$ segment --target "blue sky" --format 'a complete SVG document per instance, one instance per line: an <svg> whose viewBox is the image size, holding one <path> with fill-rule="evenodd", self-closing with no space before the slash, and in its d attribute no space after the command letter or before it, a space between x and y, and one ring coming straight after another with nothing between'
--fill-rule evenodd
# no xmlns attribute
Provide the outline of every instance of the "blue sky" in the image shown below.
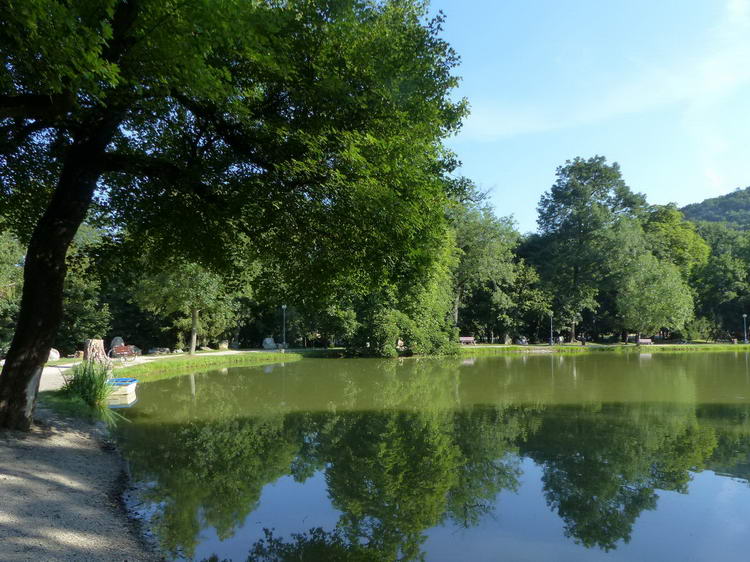
<svg viewBox="0 0 750 562"><path fill-rule="evenodd" d="M620 163L625 179L632 189L646 194L650 202L688 204L750 185L750 0L432 0L432 9L443 11L447 17L443 35L463 58L458 73L463 79L457 95L468 98L472 111L460 134L448 142L463 163L461 173L475 180L481 188L491 190L491 199L499 215L513 214L523 232L536 230L536 206L542 193L553 184L555 168L573 157L600 154Z"/></svg>

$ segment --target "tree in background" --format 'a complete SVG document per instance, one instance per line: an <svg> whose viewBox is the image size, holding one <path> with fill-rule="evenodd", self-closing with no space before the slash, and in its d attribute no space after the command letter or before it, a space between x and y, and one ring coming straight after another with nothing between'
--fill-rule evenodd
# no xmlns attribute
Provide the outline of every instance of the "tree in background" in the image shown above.
<svg viewBox="0 0 750 562"><path fill-rule="evenodd" d="M417 0L265 3L228 2L218 11L212 2L190 0L176 4L153 0L85 1L32 0L0 6L0 139L1 172L0 209L28 245L23 292L14 337L0 379L0 427L29 428L42 368L61 322L67 250L98 193L95 210L117 228L125 228L147 251L160 250L167 256L188 250L194 261L226 262L240 234L291 268L297 285L321 294L333 288L330 278L348 278L347 289L363 293L395 274L404 260L429 268L433 242L443 236L443 211L449 185L443 177L457 165L440 143L458 127L466 105L451 101L457 56L439 36L441 19L427 19L427 7Z"/></svg>
<svg viewBox="0 0 750 562"><path fill-rule="evenodd" d="M575 341L577 323L581 322L584 312L598 309L597 297L602 277L607 235L618 221L625 217L634 218L639 216L645 205L644 197L631 191L623 180L618 163L608 164L603 156L596 156L588 159L577 158L558 168L556 181L548 193L543 194L538 207L540 239L536 246L540 251L534 260L554 297L554 312L564 322L570 325L570 340Z"/></svg>
<svg viewBox="0 0 750 562"><path fill-rule="evenodd" d="M472 199L462 204L457 203L449 209L449 216L455 233L456 245L458 249L458 263L454 273L454 297L453 316L455 325L459 325L459 313L462 306L471 299L474 292L483 289L489 284L497 286L504 285L512 277L513 267L513 251L520 238L514 227L511 219L496 217L492 208L486 201L486 195L474 192Z"/></svg>
<svg viewBox="0 0 750 562"><path fill-rule="evenodd" d="M617 299L617 307L626 329L634 330L639 338L641 334L654 333L663 328L680 331L693 316L693 301L690 289L683 280L676 266L660 261L650 254L646 253L639 258L629 275L623 277Z"/></svg>
<svg viewBox="0 0 750 562"><path fill-rule="evenodd" d="M706 241L699 235L694 224L685 220L683 215L674 204L662 206L658 205L649 208L643 222L643 227L650 251L660 260L669 262L677 266L685 280L689 280L694 269L705 265L709 259L710 248Z"/></svg>
<svg viewBox="0 0 750 562"><path fill-rule="evenodd" d="M14 329L19 304L23 273L22 265L24 254L22 246L9 232L0 230L0 357L4 355L10 343Z"/></svg>
<svg viewBox="0 0 750 562"><path fill-rule="evenodd" d="M711 247L711 254L706 264L696 269L693 281L697 294L697 308L699 316L707 319L712 324L711 337L715 339L741 333L742 325L741 313L750 311L750 236L745 232L739 231L720 223L699 223L698 230Z"/></svg>
<svg viewBox="0 0 750 562"><path fill-rule="evenodd" d="M198 264L186 262L168 263L159 271L142 279L134 295L137 303L145 310L162 315L174 316L178 330L189 328L189 354L195 353L198 335L207 333L214 335L224 333L229 329L234 318L231 293L224 279L219 275L206 269ZM212 324L209 329L207 318ZM201 324L201 315L204 319Z"/></svg>

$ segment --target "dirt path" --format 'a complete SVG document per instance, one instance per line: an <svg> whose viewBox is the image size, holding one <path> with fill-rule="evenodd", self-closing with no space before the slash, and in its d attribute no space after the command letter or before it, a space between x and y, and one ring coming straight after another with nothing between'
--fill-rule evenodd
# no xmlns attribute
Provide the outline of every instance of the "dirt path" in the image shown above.
<svg viewBox="0 0 750 562"><path fill-rule="evenodd" d="M39 392L60 389L64 383L64 374L77 363L63 364L65 365L49 366L45 367L40 381ZM170 355L153 355L140 356L131 362L126 363L124 368L135 365L161 360L167 360L180 357L187 357L187 354L174 354ZM208 353L204 355L215 356L230 355L244 353L256 353L256 350L241 351L233 350L227 350ZM126 376L126 372L123 372L123 376Z"/></svg>
<svg viewBox="0 0 750 562"><path fill-rule="evenodd" d="M49 411L39 408L37 414L39 422L30 433L0 432L0 560L7 561L137 561L160 560L141 540L134 523L125 514L120 502L121 491L125 481L124 464L118 454L104 441L100 432L87 423L62 419Z"/></svg>

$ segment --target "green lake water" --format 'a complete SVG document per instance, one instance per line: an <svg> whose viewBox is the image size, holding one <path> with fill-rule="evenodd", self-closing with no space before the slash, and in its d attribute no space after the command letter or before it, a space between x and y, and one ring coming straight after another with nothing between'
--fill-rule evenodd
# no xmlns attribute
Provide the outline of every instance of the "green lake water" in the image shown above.
<svg viewBox="0 0 750 562"><path fill-rule="evenodd" d="M525 561L647 560L748 561L750 542L750 357L745 353L629 354L598 353L584 356L520 356L425 360L308 359L283 365L218 370L138 385L138 404L121 412L132 422L118 425L119 439L139 491L135 507L149 522L168 557L202 560L216 554L219 559L245 560L252 548L257 554L306 553L300 560L502 560ZM272 530L274 541L268 541L264 529Z"/></svg>

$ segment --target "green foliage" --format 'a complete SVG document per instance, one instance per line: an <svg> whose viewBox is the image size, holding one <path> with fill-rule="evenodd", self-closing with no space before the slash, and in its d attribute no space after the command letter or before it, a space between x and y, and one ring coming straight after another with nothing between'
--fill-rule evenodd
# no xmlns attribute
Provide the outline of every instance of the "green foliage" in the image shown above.
<svg viewBox="0 0 750 562"><path fill-rule="evenodd" d="M636 262L629 275L623 278L617 299L617 307L625 327L640 334L650 335L663 328L680 331L693 316L693 300L690 291L676 267L668 263L660 262L650 254L644 254Z"/></svg>
<svg viewBox="0 0 750 562"><path fill-rule="evenodd" d="M0 357L4 356L12 338L15 320L20 302L21 289L23 278L23 271L22 267L24 252L19 242L8 232L0 230Z"/></svg>
<svg viewBox="0 0 750 562"><path fill-rule="evenodd" d="M632 192L625 183L617 163L608 165L604 157L596 156L587 160L577 158L558 168L556 181L548 193L543 195L538 207L539 215L538 224L541 235L537 247L542 251L533 258L547 284L548 290L554 295L553 308L556 316L564 323L571 325L571 339L574 334L574 326L582 321L584 313L597 311L599 304L597 297L601 289L601 283L607 272L604 260L611 232L622 220L637 219L643 211L645 200L643 196Z"/></svg>
<svg viewBox="0 0 750 562"><path fill-rule="evenodd" d="M643 224L649 249L660 260L669 262L678 267L684 279L688 279L694 268L705 265L709 257L710 249L707 243L697 232L694 224L685 220L682 213L673 205L655 206L649 209Z"/></svg>
<svg viewBox="0 0 750 562"><path fill-rule="evenodd" d="M79 398L94 411L105 409L107 405L107 400L115 389L113 385L106 383L110 377L110 366L94 361L84 361L72 367L63 387L62 392Z"/></svg>
<svg viewBox="0 0 750 562"><path fill-rule="evenodd" d="M750 186L743 189L738 188L733 192L723 196L707 199L701 202L685 206L682 211L689 220L696 221L724 222L743 230L750 230Z"/></svg>
<svg viewBox="0 0 750 562"><path fill-rule="evenodd" d="M62 354L66 355L83 348L85 340L94 338L103 339L109 331L111 316L109 305L101 296L102 284L93 259L93 244L83 243L75 246L68 256L68 273L65 279L63 309L63 319L55 340L55 346Z"/></svg>
<svg viewBox="0 0 750 562"><path fill-rule="evenodd" d="M704 317L697 317L686 323L684 328L681 332L687 340L707 340L712 337L717 333L717 325Z"/></svg>
<svg viewBox="0 0 750 562"><path fill-rule="evenodd" d="M196 263L175 260L163 265L155 274L143 276L135 291L134 300L146 311L173 318L174 326L182 332L189 332L193 326L193 314L199 315L200 320L196 327L198 335L215 341L225 334L231 327L236 315L236 307L226 279Z"/></svg>
<svg viewBox="0 0 750 562"><path fill-rule="evenodd" d="M300 534L293 534L290 541L286 541L273 535L272 531L265 529L265 538L254 544L248 558L248 562L314 562L322 560L329 562L386 562L390 560L385 554L365 545L347 542L342 532L338 529L328 532L319 527L311 529L306 533Z"/></svg>

